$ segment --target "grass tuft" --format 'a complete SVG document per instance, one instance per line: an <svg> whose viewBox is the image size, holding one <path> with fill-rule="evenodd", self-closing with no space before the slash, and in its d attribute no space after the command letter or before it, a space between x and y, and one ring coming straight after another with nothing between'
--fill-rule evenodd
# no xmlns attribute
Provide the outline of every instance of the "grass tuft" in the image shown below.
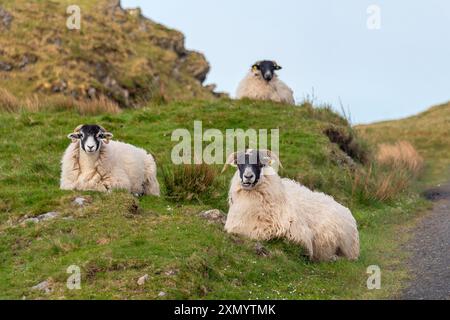
<svg viewBox="0 0 450 320"><path fill-rule="evenodd" d="M216 170L210 166L205 164L200 164L198 165L183 165L171 167L164 167L162 171L164 183L166 188L166 193L169 198L175 201L190 201L195 200L202 203L201 198L210 196L213 190L214 184L217 174Z"/></svg>
<svg viewBox="0 0 450 320"><path fill-rule="evenodd" d="M382 165L390 166L394 169L407 170L416 176L420 174L423 168L424 161L422 157L412 145L409 141L400 141L394 144L380 144L378 147L378 151L376 157L377 162Z"/></svg>

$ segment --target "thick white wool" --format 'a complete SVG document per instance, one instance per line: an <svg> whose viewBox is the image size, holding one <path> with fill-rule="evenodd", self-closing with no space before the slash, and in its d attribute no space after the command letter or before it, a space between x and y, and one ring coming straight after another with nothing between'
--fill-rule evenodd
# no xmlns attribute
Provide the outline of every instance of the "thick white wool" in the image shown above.
<svg viewBox="0 0 450 320"><path fill-rule="evenodd" d="M88 155L81 149L79 142L71 143L66 150L62 159L62 171L60 185L61 189L68 190L85 190L106 191L114 189L125 189L132 193L159 195L160 191L159 184L156 177L156 165L153 157L144 150L129 144L116 141L110 141L109 144L102 143L100 151L93 155Z"/></svg>
<svg viewBox="0 0 450 320"><path fill-rule="evenodd" d="M240 184L239 172L236 173L232 180L229 195L229 202L230 206L225 227L227 232L243 235L256 240L267 240L277 238L285 238L303 246L312 260L319 261L330 261L341 255L354 261L359 255L359 236L355 219L347 208L338 203L331 197L322 193L314 192L294 181L286 178L281 179L271 167L264 168L261 180L254 190L244 190Z"/></svg>
<svg viewBox="0 0 450 320"><path fill-rule="evenodd" d="M256 72L250 71L246 76L240 83L237 90L236 95L236 99L247 98L258 100L269 100L277 102L285 103L294 105L295 101L293 95L293 91L283 82L275 74L272 80L268 82L263 79L259 71Z"/></svg>

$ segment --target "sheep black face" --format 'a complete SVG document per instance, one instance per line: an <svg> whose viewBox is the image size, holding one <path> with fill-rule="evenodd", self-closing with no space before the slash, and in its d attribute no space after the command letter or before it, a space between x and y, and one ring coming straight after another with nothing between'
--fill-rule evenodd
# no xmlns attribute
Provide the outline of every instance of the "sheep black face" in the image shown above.
<svg viewBox="0 0 450 320"><path fill-rule="evenodd" d="M72 140L73 143L79 142L82 149L84 151L88 154L93 154L97 152L100 148L103 143L107 144L113 136L110 132L108 132L102 127L98 125L79 125L74 131L74 132L68 135L68 138Z"/></svg>
<svg viewBox="0 0 450 320"><path fill-rule="evenodd" d="M248 190L254 189L263 178L264 175L268 173L265 169L274 163L274 162L279 161L276 155L271 152L267 150L260 150L258 151L250 149L245 152L240 152L231 154L228 159L224 167L223 171L230 165L236 166L239 172L240 180L241 185L243 189ZM269 172L273 173L273 170Z"/></svg>
<svg viewBox="0 0 450 320"><path fill-rule="evenodd" d="M263 78L265 81L270 82L273 78L275 74L275 71L282 69L283 68L276 63L277 62L266 60L262 61L260 61L254 64L252 67L253 72L259 75L260 74Z"/></svg>

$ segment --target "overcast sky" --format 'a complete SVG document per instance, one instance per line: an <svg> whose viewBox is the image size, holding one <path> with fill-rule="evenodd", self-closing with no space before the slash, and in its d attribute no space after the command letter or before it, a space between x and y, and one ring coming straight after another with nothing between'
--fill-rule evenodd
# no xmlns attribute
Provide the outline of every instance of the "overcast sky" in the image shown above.
<svg viewBox="0 0 450 320"><path fill-rule="evenodd" d="M186 35L186 47L204 53L211 65L211 71L205 83L216 83L219 90L228 92L234 96L237 85L252 63L261 59L274 59L284 68L278 74L294 91L297 102L313 92L318 102L330 103L339 110L341 101L346 110L350 111L353 123L362 123L408 116L423 110L432 105L450 100L450 1L444 0L413 1L401 0L380 0L376 1L356 0L335 1L331 0L244 0L188 0L122 0L122 7L141 7L144 15L156 21L181 31ZM376 5L375 11L366 12L371 5ZM380 9L380 19L378 24L376 7Z"/></svg>

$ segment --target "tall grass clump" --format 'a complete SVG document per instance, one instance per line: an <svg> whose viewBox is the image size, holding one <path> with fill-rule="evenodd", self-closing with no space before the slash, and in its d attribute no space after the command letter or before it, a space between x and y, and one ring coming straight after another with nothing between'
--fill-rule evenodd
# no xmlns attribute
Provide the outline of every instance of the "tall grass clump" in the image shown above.
<svg viewBox="0 0 450 320"><path fill-rule="evenodd" d="M162 173L167 197L174 201L196 201L202 203L202 199L205 199L213 197L215 182L217 175L217 171L213 167L203 163L203 164L170 166L162 167Z"/></svg>
<svg viewBox="0 0 450 320"><path fill-rule="evenodd" d="M13 95L8 91L6 89L0 88L0 111L12 112L16 112L20 110L20 101Z"/></svg>
<svg viewBox="0 0 450 320"><path fill-rule="evenodd" d="M367 200L384 201L390 201L396 198L400 194L408 189L420 174L423 167L423 159L416 150L409 142L404 141L400 141L394 144L381 144L379 147L374 159L367 168L361 168L355 172L352 189L353 195L358 194L363 198Z"/></svg>
<svg viewBox="0 0 450 320"><path fill-rule="evenodd" d="M394 144L380 144L378 147L378 151L376 155L376 159L379 164L396 168L403 169L407 169L412 175L418 176L423 168L424 160L410 142L406 141L399 141Z"/></svg>

